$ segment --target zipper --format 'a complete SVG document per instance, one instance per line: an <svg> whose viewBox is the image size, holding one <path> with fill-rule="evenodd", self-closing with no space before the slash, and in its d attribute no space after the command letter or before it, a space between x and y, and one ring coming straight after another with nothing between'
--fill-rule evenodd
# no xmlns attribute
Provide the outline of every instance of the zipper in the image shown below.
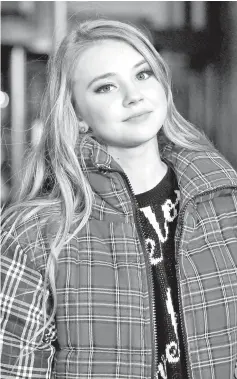
<svg viewBox="0 0 237 379"><path fill-rule="evenodd" d="M187 335L184 322L184 315L182 309L183 309L182 304L181 297L180 274L179 268L180 264L180 255L179 253L181 242L183 235L184 219L185 213L189 205L194 202L197 198L203 196L213 193L217 192L224 189L237 189L237 187L235 186L223 186L218 188L204 192L195 196L188 201L180 214L180 228L179 235L175 237L177 238L175 239L179 241L176 250L176 263L175 263L177 282L178 295L179 311L180 321L183 341L184 349L184 356L185 360L188 379L192 379L191 371L190 362L188 358L189 354L188 352Z"/></svg>
<svg viewBox="0 0 237 379"><path fill-rule="evenodd" d="M132 204L134 219L139 239L141 244L145 262L148 281L148 287L149 299L150 307L152 310L150 317L151 325L152 355L152 359L151 378L156 378L156 373L158 350L158 343L156 321L155 310L155 306L154 291L155 291L153 278L152 277L152 271L144 241L145 240L143 227L140 219L138 211L139 207L136 198L135 194L132 187L129 179L125 173L120 171L112 170L107 168L105 169L100 166L99 169L100 172L111 172L119 173L123 178L128 191L129 196Z"/></svg>
<svg viewBox="0 0 237 379"><path fill-rule="evenodd" d="M175 250L176 252L175 263L176 279L177 285L178 303L179 309L178 309L180 321L180 324L182 335L184 350L184 354L185 365L187 373L187 379L191 379L191 372L190 363L188 357L187 335L186 330L184 324L184 317L181 298L180 274L179 268L180 266L180 255L179 253L181 241L183 234L183 229L184 221L183 223L185 212L191 202L192 204L192 200L189 200L185 206L180 216L181 219L180 224L180 230L179 234L178 239L179 242L177 247Z"/></svg>
<svg viewBox="0 0 237 379"><path fill-rule="evenodd" d="M139 213L138 212L139 206L136 199L135 194L132 187L129 179L125 173L119 172L125 181L132 204L133 211L135 223L142 248L146 266L146 270L148 274L148 285L149 301L152 309L151 316L152 334L151 332L152 342L152 363L151 378L155 378L155 374L157 365L157 361L158 349L156 320L154 292L155 292L154 283L152 276L152 269L149 260L146 248L144 241L145 240L144 235L143 225L140 221Z"/></svg>

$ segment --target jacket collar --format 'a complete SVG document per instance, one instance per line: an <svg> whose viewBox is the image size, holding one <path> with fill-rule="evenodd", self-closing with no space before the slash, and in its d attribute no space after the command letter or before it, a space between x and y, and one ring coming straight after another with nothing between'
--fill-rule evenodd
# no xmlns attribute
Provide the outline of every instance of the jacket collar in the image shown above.
<svg viewBox="0 0 237 379"><path fill-rule="evenodd" d="M191 199L196 198L197 202L199 197L203 202L205 195L209 198L219 194L221 190L230 189L228 190L237 189L237 173L228 161L213 147L213 150L203 151L198 152L178 147L172 143L169 143L164 149L161 154L162 159L172 166L177 178L179 187L181 191L182 203L184 204Z"/></svg>
<svg viewBox="0 0 237 379"><path fill-rule="evenodd" d="M99 142L91 135L87 134L84 138L81 139L78 146L81 150L79 154L79 158L81 162L83 171L88 171L96 169L103 170L108 170L123 171L121 167L112 157L108 152L106 146ZM85 164L82 163L82 155Z"/></svg>
<svg viewBox="0 0 237 379"><path fill-rule="evenodd" d="M176 175L181 194L181 202L183 207L189 199L201 197L204 202L203 195L212 196L218 195L218 192L225 189L237 189L237 173L228 161L213 147L213 150L204 151L198 152L178 147L172 143L168 143L161 152L161 157L166 163L172 167ZM95 168L102 170L108 170L123 171L114 159L108 154L106 146L98 142L91 136L87 135L84 139L81 152L84 158L85 164L84 170L95 170Z"/></svg>

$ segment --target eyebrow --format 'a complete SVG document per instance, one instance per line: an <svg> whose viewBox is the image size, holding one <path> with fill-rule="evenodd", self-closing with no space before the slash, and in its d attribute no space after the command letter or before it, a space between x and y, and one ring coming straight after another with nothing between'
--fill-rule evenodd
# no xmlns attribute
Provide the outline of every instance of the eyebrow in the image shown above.
<svg viewBox="0 0 237 379"><path fill-rule="evenodd" d="M96 77L90 81L87 87L88 88L95 82L100 79L102 79L113 76L116 76L116 72L108 72L110 73L103 74L97 77ZM142 60L135 64L133 68L136 68L147 62L144 58L143 60Z"/></svg>

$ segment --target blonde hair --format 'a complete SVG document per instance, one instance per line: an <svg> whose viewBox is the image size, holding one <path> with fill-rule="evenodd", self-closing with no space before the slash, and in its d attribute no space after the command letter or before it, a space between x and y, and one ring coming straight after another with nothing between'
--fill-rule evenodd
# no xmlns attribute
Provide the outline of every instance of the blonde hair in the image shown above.
<svg viewBox="0 0 237 379"><path fill-rule="evenodd" d="M44 130L38 146L29 153L20 191L16 202L3 214L4 225L11 232L15 226L28 220L35 214L41 215L50 206L58 210L58 228L55 238L50 240L50 252L45 275L44 299L46 300L48 283L54 300L52 314L46 318L46 301L43 301L44 325L36 334L35 338L44 331L54 318L56 310L56 296L55 279L58 257L62 248L87 222L91 212L93 200L92 191L80 165L76 151L79 139L79 125L73 102L72 82L73 72L79 57L87 47L99 40L115 39L124 41L132 46L145 57L160 82L163 86L168 100L168 114L163 126L163 131L166 137L175 144L188 149L204 150L208 148L210 144L207 138L190 123L183 118L176 109L172 97L169 69L146 35L134 25L117 21L100 19L83 22L63 40L56 53L49 61L48 68L48 85L45 92L41 115ZM68 237L70 227L74 223L78 225L72 235ZM50 215L45 212L45 216L40 222L49 222ZM80 143L81 148L86 137Z"/></svg>

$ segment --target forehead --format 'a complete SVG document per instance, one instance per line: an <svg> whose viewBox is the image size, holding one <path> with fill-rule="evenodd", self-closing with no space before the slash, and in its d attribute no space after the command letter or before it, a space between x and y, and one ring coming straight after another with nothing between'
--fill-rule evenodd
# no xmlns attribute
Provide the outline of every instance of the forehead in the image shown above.
<svg viewBox="0 0 237 379"><path fill-rule="evenodd" d="M144 59L143 55L142 55L134 48L130 45L124 41L114 40L106 40L104 41L99 41L96 45L94 44L85 49L80 56L77 63L74 75L74 80L78 80L83 77L90 78L93 76L104 74L111 71L120 71L125 69L129 69L133 68L135 64Z"/></svg>

